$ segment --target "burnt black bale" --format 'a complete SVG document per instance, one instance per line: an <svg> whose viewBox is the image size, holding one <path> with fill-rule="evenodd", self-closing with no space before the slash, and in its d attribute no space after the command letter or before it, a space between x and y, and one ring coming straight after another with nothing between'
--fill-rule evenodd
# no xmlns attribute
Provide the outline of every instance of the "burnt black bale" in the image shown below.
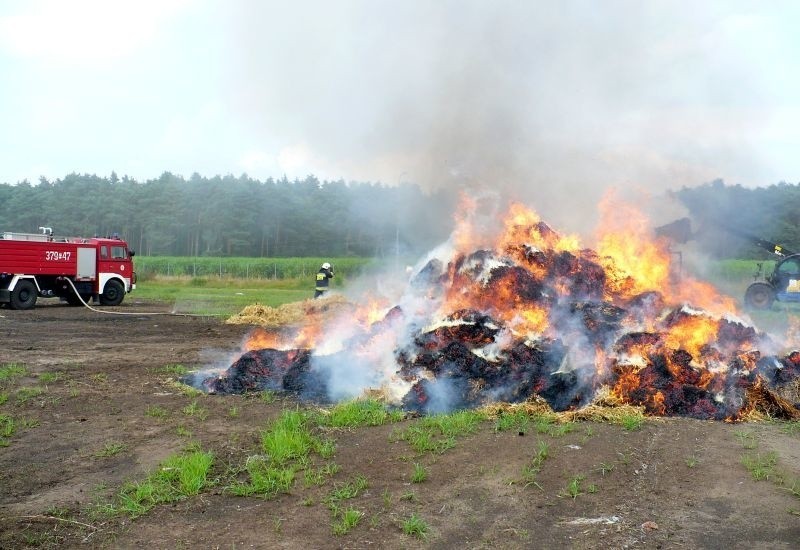
<svg viewBox="0 0 800 550"><path fill-rule="evenodd" d="M756 373L761 375L771 386L782 385L792 382L800 377L800 352L793 352L786 357L780 358L773 356L762 357L757 363Z"/></svg>
<svg viewBox="0 0 800 550"><path fill-rule="evenodd" d="M486 286L487 292L491 293L499 299L502 296L508 296L513 302L509 304L497 303L498 308L505 306L512 307L518 301L535 304L543 301L545 297L545 285L534 277L527 269L519 266L501 266L493 268Z"/></svg>
<svg viewBox="0 0 800 550"><path fill-rule="evenodd" d="M691 365L693 358L690 353L682 349L679 349L672 352L670 356L672 363L680 368L680 381L685 384L697 385L701 380L702 374L700 370L695 368Z"/></svg>
<svg viewBox="0 0 800 550"><path fill-rule="evenodd" d="M329 403L327 380L328 378L326 374L311 368L311 354L307 354L302 361L297 361L293 363L283 378L282 383L282 389L287 392L295 395L302 400L323 403Z"/></svg>
<svg viewBox="0 0 800 550"><path fill-rule="evenodd" d="M502 369L504 376L495 380L493 385L489 389L496 400L511 402L521 402L535 394L544 398L555 411L567 410L583 404L585 397L575 372L558 372L568 351L558 339L530 345L521 342L512 347Z"/></svg>
<svg viewBox="0 0 800 550"><path fill-rule="evenodd" d="M413 365L423 367L430 371L437 377L451 377L456 376L473 379L482 378L490 367L488 361L476 355L463 343L459 341L452 341L441 349L427 354L420 354Z"/></svg>
<svg viewBox="0 0 800 550"><path fill-rule="evenodd" d="M625 304L625 308L636 318L656 318L660 312L664 309L664 300L662 294L656 291L647 291L634 296Z"/></svg>
<svg viewBox="0 0 800 550"><path fill-rule="evenodd" d="M487 262L508 261L506 260L501 260L496 256L494 252L490 250L480 249L466 256L459 256L454 262L453 266L455 271L461 276L473 281L478 279L485 270Z"/></svg>
<svg viewBox="0 0 800 550"><path fill-rule="evenodd" d="M236 361L221 375L217 377L210 377L203 381L203 385L210 393L233 394L238 394L250 391L281 390L285 374L297 363L308 362L310 351L303 349L284 350L266 349L249 351L244 354Z"/></svg>
<svg viewBox="0 0 800 550"><path fill-rule="evenodd" d="M446 413L454 410L474 408L480 405L480 401L472 390L472 387L467 379L459 377L442 377L434 380L423 379L414 384L402 399L401 403L403 410L408 411L429 414Z"/></svg>
<svg viewBox="0 0 800 550"><path fill-rule="evenodd" d="M606 277L605 270L598 264L586 257L590 253L584 250L581 256L577 256L567 251L561 251L554 256L549 276L549 281L556 281L567 288L567 295L586 300L600 300L603 296Z"/></svg>
<svg viewBox="0 0 800 550"><path fill-rule="evenodd" d="M673 381L663 389L665 414L669 416L682 416L703 419L712 419L721 420L726 417L726 413L714 399L714 396L707 391L694 385Z"/></svg>
<svg viewBox="0 0 800 550"><path fill-rule="evenodd" d="M494 337L499 331L499 326L488 316L475 312L468 312L461 311L447 317L444 321L464 321L457 324L449 325L445 324L430 331L419 335L415 338L414 342L417 347L427 350L438 350L455 341L469 344L475 347L481 347L494 341Z"/></svg>
<svg viewBox="0 0 800 550"><path fill-rule="evenodd" d="M581 301L570 303L567 316L555 316L556 322L556 327L566 332L570 331L571 318L577 320L581 323L590 342L594 344L599 344L605 347L612 344L613 339L616 335L626 314L625 310L606 302L591 302ZM567 320L567 326L558 326L563 324Z"/></svg>
<svg viewBox="0 0 800 550"><path fill-rule="evenodd" d="M550 258L545 252L527 245L521 245L518 249L512 248L508 249L510 254L519 256L526 263L534 268L547 270L550 263Z"/></svg>
<svg viewBox="0 0 800 550"><path fill-rule="evenodd" d="M444 269L443 263L439 260L435 258L427 263L410 281L410 285L414 288L418 289L422 289L438 285L443 277Z"/></svg>
<svg viewBox="0 0 800 550"><path fill-rule="evenodd" d="M719 320L715 346L727 352L745 349L755 345L769 345L769 339L764 335L759 335L753 327L747 326L724 318Z"/></svg>
<svg viewBox="0 0 800 550"><path fill-rule="evenodd" d="M649 347L657 345L661 339L661 335L657 333L647 332L630 332L621 336L615 343L613 347L613 350L618 353L623 352L628 352L632 350L632 348L644 346L645 347Z"/></svg>

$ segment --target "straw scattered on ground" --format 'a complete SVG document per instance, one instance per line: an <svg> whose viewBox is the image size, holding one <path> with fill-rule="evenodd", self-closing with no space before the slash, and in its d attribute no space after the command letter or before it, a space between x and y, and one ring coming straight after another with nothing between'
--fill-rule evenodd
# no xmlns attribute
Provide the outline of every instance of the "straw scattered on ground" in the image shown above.
<svg viewBox="0 0 800 550"><path fill-rule="evenodd" d="M296 302L287 303L277 307L271 307L256 303L245 307L242 311L226 320L226 324L249 325L255 325L270 328L276 328L308 322L310 318L326 317L342 311L352 305L341 295L334 294L330 296Z"/></svg>

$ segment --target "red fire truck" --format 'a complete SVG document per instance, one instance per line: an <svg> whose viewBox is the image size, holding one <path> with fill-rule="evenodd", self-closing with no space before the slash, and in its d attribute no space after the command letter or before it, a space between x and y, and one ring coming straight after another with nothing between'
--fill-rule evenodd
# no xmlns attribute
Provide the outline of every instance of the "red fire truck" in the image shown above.
<svg viewBox="0 0 800 550"><path fill-rule="evenodd" d="M93 298L104 305L115 306L123 301L125 294L135 289L136 277L132 260L134 254L125 241L115 236L108 238L71 238L54 237L50 228L40 227L41 234L7 232L0 234L0 305L7 303L13 309L32 309L39 297L59 297L71 305L81 305Z"/></svg>

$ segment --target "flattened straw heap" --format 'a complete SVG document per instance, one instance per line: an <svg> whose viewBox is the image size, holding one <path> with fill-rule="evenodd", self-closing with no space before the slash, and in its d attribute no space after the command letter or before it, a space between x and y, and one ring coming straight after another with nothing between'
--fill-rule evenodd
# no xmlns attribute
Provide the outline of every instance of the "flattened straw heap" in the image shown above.
<svg viewBox="0 0 800 550"><path fill-rule="evenodd" d="M246 324L273 328L296 324L308 321L309 317L330 315L350 305L342 295L330 295L332 296L289 303L276 307L265 306L257 303L245 307L242 311L226 320L226 324Z"/></svg>
<svg viewBox="0 0 800 550"><path fill-rule="evenodd" d="M557 415L546 401L540 397L535 395L524 402L518 403L509 403L501 402L491 403L483 406L478 410L490 418L496 418L503 415L517 414L521 412L529 416L546 416L555 418Z"/></svg>

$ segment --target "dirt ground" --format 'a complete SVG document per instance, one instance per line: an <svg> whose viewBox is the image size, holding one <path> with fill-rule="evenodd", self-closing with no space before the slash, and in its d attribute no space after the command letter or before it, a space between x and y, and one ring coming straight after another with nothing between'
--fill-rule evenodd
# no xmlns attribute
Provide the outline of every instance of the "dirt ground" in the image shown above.
<svg viewBox="0 0 800 550"><path fill-rule="evenodd" d="M112 309L133 315L111 316L58 304L42 305L31 311L0 310L0 364L24 365L27 373L0 386L7 397L0 414L10 415L19 427L0 451L0 547L204 548L800 548L800 498L786 487L800 477L800 432L780 423L729 424L676 418L648 420L640 430L626 431L614 424L580 423L564 436L494 430L493 422L484 422L477 433L458 439L455 447L441 454L417 455L393 434L416 421L330 432L337 445L333 460L342 468L325 485L306 487L300 478L291 492L270 500L233 496L225 487L226 472L243 465L248 456L259 453L259 431L285 408L298 406L291 398L269 402L246 396L186 396L164 367L179 364L193 369L231 361L249 327L224 325L219 319L145 315L167 306L133 302ZM192 442L214 452L213 476L221 481L197 496L157 508L138 518L97 516L94 505L112 501L125 481L142 479L166 458ZM331 513L322 501L332 485L363 475L370 485L350 503L365 516L347 535L333 535ZM777 452L776 472L770 480L755 481L742 463L742 456ZM550 449L534 484L526 485L521 475L542 440ZM403 533L400 526L414 512L431 527L424 541ZM424 483L410 483L414 463L422 464L429 473ZM205 419L182 412L194 400L209 412ZM576 499L567 494L567 486L575 476L584 476ZM168 411L162 418L146 414L156 406Z"/></svg>

